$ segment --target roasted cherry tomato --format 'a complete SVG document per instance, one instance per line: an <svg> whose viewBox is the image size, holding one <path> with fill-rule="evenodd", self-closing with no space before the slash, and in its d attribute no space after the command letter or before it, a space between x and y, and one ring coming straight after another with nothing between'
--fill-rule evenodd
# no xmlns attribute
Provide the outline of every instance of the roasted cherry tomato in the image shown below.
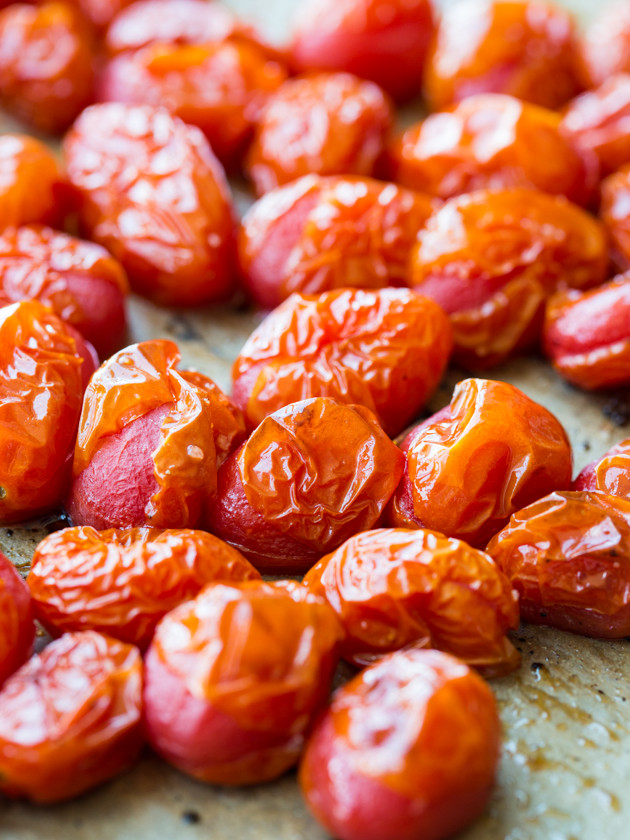
<svg viewBox="0 0 630 840"><path fill-rule="evenodd" d="M403 443L406 461L403 477L393 499L389 515L390 523L396 527L432 529L483 548L491 537L505 525L512 513L553 490L568 488L571 482L572 464L571 448L563 427L551 413L512 385L491 380L467 379L456 386L451 404L412 430Z"/></svg>
<svg viewBox="0 0 630 840"><path fill-rule="evenodd" d="M321 177L310 175L270 192L252 206L243 219L239 237L239 262L245 288L256 303L266 308L274 308L293 292L315 294L344 287L377 288L407 285L409 256L418 232L433 210L433 202L426 196L391 184L357 176Z"/></svg>
<svg viewBox="0 0 630 840"><path fill-rule="evenodd" d="M573 19L567 11L540 0L460 0L445 8L427 60L425 75L425 94L432 109L439 110L472 95L487 92L503 93L551 109L561 106L581 90L575 66L576 39Z"/></svg>
<svg viewBox="0 0 630 840"><path fill-rule="evenodd" d="M381 429L372 413L363 407L342 405L329 398L314 398L291 404L265 418L245 444L228 459L219 471L217 495L209 510L209 530L241 550L262 573L304 573L324 554L334 549L355 533L372 528L377 524L402 474L404 456Z"/></svg>
<svg viewBox="0 0 630 840"><path fill-rule="evenodd" d="M0 308L0 524L28 519L57 507L62 503L70 481L72 451L79 421L83 391L98 361L95 352L74 329L66 325L46 307L34 300Z"/></svg>
<svg viewBox="0 0 630 840"><path fill-rule="evenodd" d="M109 103L90 107L84 111L65 139L64 148L69 179L76 192L80 221L88 236L106 247L126 270L134 290L164 305L192 305L219 300L230 296L233 290L232 252L233 220L229 190L222 169L201 132L159 108Z"/></svg>
<svg viewBox="0 0 630 840"><path fill-rule="evenodd" d="M621 638L630 635L630 501L598 492L561 492L550 494L513 515L509 523L489 544L487 549L519 593L522 619L533 623L549 625L583 635L610 638Z"/></svg>
<svg viewBox="0 0 630 840"><path fill-rule="evenodd" d="M38 6L16 3L0 12L0 102L4 108L41 131L59 133L66 129L93 98L93 61L91 39L84 23L71 6L54 0Z"/></svg>
<svg viewBox="0 0 630 840"><path fill-rule="evenodd" d="M258 195L310 173L325 175L372 175L377 161L381 155L393 123L393 112L387 97L378 86L346 73L320 73L289 80L270 96L259 123L246 160L246 170Z"/></svg>
<svg viewBox="0 0 630 840"><path fill-rule="evenodd" d="M606 227L611 240L612 256L615 263L622 271L630 269L630 164L626 164L617 172L607 177L602 183L602 198L600 210L600 215Z"/></svg>
<svg viewBox="0 0 630 840"><path fill-rule="evenodd" d="M228 166L237 163L251 137L253 130L270 93L276 90L286 78L286 71L277 63L269 60L261 49L249 43L219 42L193 45L166 43L155 43L134 52L122 54L110 61L99 78L97 94L100 100L163 106L186 123L197 126L204 132L215 154Z"/></svg>
<svg viewBox="0 0 630 840"><path fill-rule="evenodd" d="M156 624L170 610L196 595L206 584L216 581L235 581L260 579L259 573L235 550L217 538L203 531L141 529L97 531L90 527L65 528L48 536L36 549L27 581L34 601L36 616L53 635L68 631L91 629L100 631L144 649L151 640Z"/></svg>
<svg viewBox="0 0 630 840"><path fill-rule="evenodd" d="M47 227L25 226L17 228L12 227L0 232L0 306L21 300L36 299L48 306L62 319L79 331L96 349L101 357L106 357L119 348L123 342L126 332L125 297L128 291L126 275L119 263L101 246L75 238Z"/></svg>
<svg viewBox="0 0 630 840"><path fill-rule="evenodd" d="M630 437L615 445L600 458L593 461L584 468L573 482L572 489L576 491L597 491L630 500Z"/></svg>
<svg viewBox="0 0 630 840"><path fill-rule="evenodd" d="M85 395L74 458L74 480L68 502L68 509L75 524L87 524L99 529L132 527L147 524L162 528L196 527L207 499L216 493L216 469L244 436L244 423L241 413L211 380L201 374L176 370L180 357L177 346L170 341L154 340L130 346L109 359L93 376Z"/></svg>
<svg viewBox="0 0 630 840"><path fill-rule="evenodd" d="M465 367L489 367L512 353L535 343L541 332L545 300L556 291L567 287L588 288L604 281L609 264L608 245L603 225L564 198L524 189L496 191L484 190L451 199L428 220L411 259L410 283L417 292L435 300L451 316L457 361Z"/></svg>
<svg viewBox="0 0 630 840"><path fill-rule="evenodd" d="M601 171L603 175L611 173L625 164L630 163L630 73L615 75L608 79L597 89L583 94L571 102L565 109L562 124L565 132L577 138L581 145L594 150L598 157Z"/></svg>
<svg viewBox="0 0 630 840"><path fill-rule="evenodd" d="M293 27L292 57L295 64L301 70L325 70L349 72L377 83L397 100L410 99L419 93L427 49L434 30L434 16L430 0L303 0L298 8Z"/></svg>
<svg viewBox="0 0 630 840"><path fill-rule="evenodd" d="M570 291L558 294L551 298L547 306L544 335L544 344L546 353L559 373L570 382L583 388L592 389L630 384L630 272L617 278L601 287L587 292Z"/></svg>
<svg viewBox="0 0 630 840"><path fill-rule="evenodd" d="M417 415L439 383L449 358L452 343L449 319L437 305L407 289L387 289L378 290L337 290L317 296L293 294L252 333L233 366L233 393L235 402L243 411L249 424L255 426L275 410L302 399L318 396L332 397L340 402L363 405L375 413L386 432L392 436L403 430Z"/></svg>
<svg viewBox="0 0 630 840"><path fill-rule="evenodd" d="M446 110L432 115L406 130L389 150L389 173L392 179L409 188L423 191L443 199L482 188L498 189L524 187L565 196L575 203L585 205L593 200L598 183L598 161L594 151L583 147L563 129L561 115L506 95L494 94L481 94L468 98Z"/></svg>
<svg viewBox="0 0 630 840"><path fill-rule="evenodd" d="M38 803L54 803L74 797L113 777L131 765L142 747L142 658L136 648L92 631L65 635L47 646L41 654L35 656L7 680L0 691L0 791L10 797L24 797Z"/></svg>
<svg viewBox="0 0 630 840"><path fill-rule="evenodd" d="M80 12L95 29L101 34L122 9L130 5L135 0L66 0L77 7Z"/></svg>
<svg viewBox="0 0 630 840"><path fill-rule="evenodd" d="M342 840L444 840L466 826L484 810L491 792L500 752L500 723L492 692L479 676L453 657L437 651L410 650L395 652L367 669L337 691L327 712L317 721L301 763L299 779L307 805L329 833Z"/></svg>
<svg viewBox="0 0 630 840"><path fill-rule="evenodd" d="M0 137L0 230L10 226L17 226L30 223L59 224L64 214L64 209L60 200L63 196L64 187L57 163L51 151L42 143L34 138L16 134L5 134Z"/></svg>
<svg viewBox="0 0 630 840"><path fill-rule="evenodd" d="M584 82L588 87L594 87L603 83L611 76L619 72L630 72L630 6L626 0L616 0L616 2L607 3L599 17L590 23L582 42L581 59Z"/></svg>
<svg viewBox="0 0 630 840"><path fill-rule="evenodd" d="M27 586L11 562L0 551L0 686L27 658L31 652L35 635L34 613L30 594Z"/></svg>
<svg viewBox="0 0 630 840"><path fill-rule="evenodd" d="M211 585L202 590L195 600L183 604L165 617L158 626L146 659L145 715L148 738L153 748L176 767L205 782L233 785L265 782L282 774L297 761L304 744L305 732L317 711L326 700L343 632L331 607L295 582L252 582Z"/></svg>
<svg viewBox="0 0 630 840"><path fill-rule="evenodd" d="M519 665L521 657L505 635L508 630L517 628L519 621L518 600L507 579L487 555L458 540L427 530L383 529L359 533L316 564L303 580L311 592L326 599L337 614L347 634L340 651L343 657L360 666L375 660L384 654L407 646L436 648L454 655L491 676L507 674Z"/></svg>

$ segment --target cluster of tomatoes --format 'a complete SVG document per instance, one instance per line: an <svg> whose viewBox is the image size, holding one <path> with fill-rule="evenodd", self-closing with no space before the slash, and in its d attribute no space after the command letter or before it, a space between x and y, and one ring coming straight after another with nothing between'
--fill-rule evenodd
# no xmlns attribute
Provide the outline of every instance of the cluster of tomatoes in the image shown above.
<svg viewBox="0 0 630 840"><path fill-rule="evenodd" d="M273 779L300 761L300 783L313 814L340 840L439 840L462 828L486 806L500 750L500 726L492 693L482 678L508 674L521 662L507 634L523 619L601 638L630 635L630 439L572 478L572 448L555 416L508 383L473 377L458 383L449 406L417 423L450 360L474 372L539 345L567 380L589 389L630 383L630 271L630 229L630 16L627 1L610 8L582 39L567 13L540 0L458 0L438 19L428 0L303 0L288 47L274 49L217 3L195 0L48 0L37 5L11 4L0 13L0 103L39 130L65 133L62 167L43 143L21 134L0 136L0 524L23 521L65 506L73 524L38 545L26 583L0 554L0 793L50 803L80 794L130 765L145 742L183 772L215 784L253 784ZM125 297L131 289L163 306L196 306L233 300L238 291L269 312L234 362L231 398L203 373L180 369L177 345L157 338L126 347ZM245 173L259 198L237 225L224 167ZM393 133L394 104L423 93L433 113L398 136ZM341 658L362 671L328 700L333 672ZM31 659L36 620L55 638Z"/></svg>

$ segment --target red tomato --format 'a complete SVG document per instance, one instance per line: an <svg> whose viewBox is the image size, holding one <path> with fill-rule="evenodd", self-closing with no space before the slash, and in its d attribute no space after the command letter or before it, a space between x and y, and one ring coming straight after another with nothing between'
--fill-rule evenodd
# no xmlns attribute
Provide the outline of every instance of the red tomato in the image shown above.
<svg viewBox="0 0 630 840"><path fill-rule="evenodd" d="M614 263L623 271L630 269L630 164L627 164L615 173L607 177L602 183L602 199L600 209L600 216L606 227L611 241L611 250Z"/></svg>
<svg viewBox="0 0 630 840"><path fill-rule="evenodd" d="M30 656L35 636L35 630L33 606L28 588L11 562L0 551L0 685Z"/></svg>
<svg viewBox="0 0 630 840"><path fill-rule="evenodd" d="M5 134L0 136L0 230L10 226L16 226L33 223L50 224L60 224L64 215L63 196L64 186L57 162L49 148L41 142L29 136L16 134Z"/></svg>
<svg viewBox="0 0 630 840"><path fill-rule="evenodd" d="M571 489L577 491L596 491L620 497L630 502L630 437L611 447L601 458L593 461L584 468L574 481Z"/></svg>

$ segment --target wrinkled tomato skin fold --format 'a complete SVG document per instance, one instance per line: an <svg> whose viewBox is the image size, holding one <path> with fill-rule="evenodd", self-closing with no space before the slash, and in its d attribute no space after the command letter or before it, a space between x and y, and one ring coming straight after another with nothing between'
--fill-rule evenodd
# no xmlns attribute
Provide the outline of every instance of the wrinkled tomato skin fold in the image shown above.
<svg viewBox="0 0 630 840"><path fill-rule="evenodd" d="M623 498L630 502L630 438L626 438L607 451L602 457L591 462L582 470L573 482L571 489L575 491L596 491Z"/></svg>

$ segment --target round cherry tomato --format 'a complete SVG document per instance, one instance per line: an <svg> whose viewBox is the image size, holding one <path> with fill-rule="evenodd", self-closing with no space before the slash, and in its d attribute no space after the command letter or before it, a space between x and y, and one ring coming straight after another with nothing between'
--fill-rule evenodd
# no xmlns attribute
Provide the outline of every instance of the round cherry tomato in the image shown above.
<svg viewBox="0 0 630 840"><path fill-rule="evenodd" d="M0 233L0 306L23 300L36 299L48 306L62 319L79 331L96 349L101 357L106 357L119 348L126 334L125 298L128 288L126 276L120 264L101 246L75 238L47 227L24 226L18 228L10 227Z"/></svg>
<svg viewBox="0 0 630 840"><path fill-rule="evenodd" d="M575 67L576 38L573 19L567 11L540 0L461 0L445 8L427 60L425 74L425 93L432 110L439 110L472 95L487 92L504 93L544 107L554 109L564 104L581 90Z"/></svg>
<svg viewBox="0 0 630 840"><path fill-rule="evenodd" d="M176 370L180 357L177 346L170 341L155 340L129 346L109 359L93 376L85 395L74 458L74 479L68 503L68 510L75 524L90 525L98 529L134 527L147 524L162 528L184 528L197 526L207 498L216 492L216 469L245 436L244 422L240 412L212 381L201 374Z"/></svg>
<svg viewBox="0 0 630 840"><path fill-rule="evenodd" d="M0 523L4 524L31 518L59 506L62 502L70 480L72 450L80 416L83 391L95 366L95 353L72 328L66 325L46 307L36 301L26 301L0 309L0 462L2 466L0 482Z"/></svg>
<svg viewBox="0 0 630 840"><path fill-rule="evenodd" d="M630 501L598 492L556 492L542 498L512 516L509 523L489 544L487 550L503 570L520 596L521 615L525 621L552 626L583 635L610 638L621 638L630 635Z"/></svg>
<svg viewBox="0 0 630 840"><path fill-rule="evenodd" d="M299 6L294 21L291 51L294 63L301 70L324 70L349 72L377 83L397 100L407 100L419 94L427 49L434 30L434 15L430 0L304 0Z"/></svg>
<svg viewBox="0 0 630 840"><path fill-rule="evenodd" d="M146 660L145 717L149 742L160 755L183 771L206 782L231 785L261 783L281 775L299 759L307 729L315 714L326 700L337 659L337 647L343 633L331 607L296 583L252 581L238 584L214 584L203 589L196 599L183 604L165 617L158 626Z"/></svg>
<svg viewBox="0 0 630 840"><path fill-rule="evenodd" d="M487 555L458 540L428 530L382 529L358 534L318 562L306 575L304 583L312 593L325 598L337 614L346 632L340 655L359 666L367 664L384 654L407 646L436 648L452 654L491 676L507 674L520 664L520 656L506 636L508 630L517 628L519 621L518 600L507 579Z"/></svg>
<svg viewBox="0 0 630 840"><path fill-rule="evenodd" d="M407 285L409 255L418 233L433 209L433 202L426 196L394 185L356 176L321 177L310 175L270 192L252 206L244 217L239 236L239 263L246 291L258 305L269 309L277 306L293 292L317 294L339 288L358 287L365 289Z"/></svg>
<svg viewBox="0 0 630 840"><path fill-rule="evenodd" d="M630 164L626 164L617 172L607 177L602 183L602 198L600 210L600 216L606 227L611 241L613 261L623 271L630 269Z"/></svg>
<svg viewBox="0 0 630 840"><path fill-rule="evenodd" d="M466 367L489 367L516 351L536 343L541 332L545 300L557 290L569 287L588 288L604 281L609 264L608 245L603 225L564 198L529 190L516 189L495 192L484 190L450 199L428 219L411 259L410 282L415 291L436 301L451 317L457 362Z"/></svg>
<svg viewBox="0 0 630 840"><path fill-rule="evenodd" d="M389 150L389 173L392 179L409 188L419 190L443 199L480 189L531 188L566 197L575 203L585 205L593 200L598 183L599 174L597 157L594 151L583 147L563 129L561 114L500 94L480 94L468 98L446 110L433 114L406 130Z"/></svg>
<svg viewBox="0 0 630 840"><path fill-rule="evenodd" d="M38 803L54 803L74 797L110 779L132 764L142 745L142 658L136 648L92 631L65 635L46 647L41 654L35 656L7 680L0 691L0 791L8 796L26 798Z"/></svg>
<svg viewBox="0 0 630 840"><path fill-rule="evenodd" d="M65 528L46 537L36 549L27 581L34 603L37 618L54 635L68 631L89 629L98 630L144 649L151 640L156 624L170 610L194 596L207 584L216 581L237 581L261 578L259 574L238 552L215 537L202 531L141 529L97 531L90 527Z"/></svg>
<svg viewBox="0 0 630 840"><path fill-rule="evenodd" d="M601 458L593 461L584 468L573 482L572 490L579 491L597 491L630 500L630 437L611 447Z"/></svg>
<svg viewBox="0 0 630 840"><path fill-rule="evenodd" d="M30 656L35 636L35 630L33 606L28 588L11 562L0 551L0 685Z"/></svg>
<svg viewBox="0 0 630 840"><path fill-rule="evenodd" d="M314 398L292 404L266 417L246 442L219 469L217 495L209 510L209 530L235 546L263 573L304 573L324 554L334 549L355 533L372 528L377 524L402 474L404 456L382 430L371 412L360 406L346 406L328 398Z"/></svg>
<svg viewBox="0 0 630 840"><path fill-rule="evenodd" d="M234 282L232 266L233 222L230 195L222 169L201 132L159 108L109 103L89 107L83 112L63 142L69 180L76 193L80 222L88 237L104 245L126 270L135 291L165 305L194 305L224 299L232 294Z"/></svg>
<svg viewBox="0 0 630 840"><path fill-rule="evenodd" d="M329 833L342 840L444 840L467 825L484 810L491 792L500 752L500 723L492 692L479 676L458 660L437 651L410 650L393 653L364 671L335 693L330 707L316 724L301 763L299 779L307 805Z"/></svg>
<svg viewBox="0 0 630 840"><path fill-rule="evenodd" d="M233 393L235 402L243 411L250 425L255 426L275 410L305 398L327 396L345 403L362 405L374 412L387 433L392 436L403 430L417 415L438 385L448 361L452 342L448 318L437 305L407 289L387 289L373 291L341 289L316 296L293 294L252 333L233 366Z"/></svg>
<svg viewBox="0 0 630 840"><path fill-rule="evenodd" d="M584 388L592 389L630 384L630 271L599 288L587 292L569 291L552 296L547 306L544 336L545 351L557 371L570 382Z"/></svg>
<svg viewBox="0 0 630 840"><path fill-rule="evenodd" d="M551 491L568 487L571 481L572 465L571 447L563 427L552 414L512 385L491 380L467 379L456 386L451 404L412 430L402 445L407 458L403 477L392 501L388 519L395 527L432 529L483 548L491 537L501 529L516 510Z"/></svg>
<svg viewBox="0 0 630 840"><path fill-rule="evenodd" d="M393 111L388 99L377 85L346 73L320 73L289 80L270 96L257 127L255 136L246 158L246 171L258 195L310 173L325 175L372 175L393 123Z"/></svg>
<svg viewBox="0 0 630 840"><path fill-rule="evenodd" d="M630 7L626 0L617 0L606 4L596 20L590 23L582 42L581 63L585 86L592 87L602 84L611 76L619 72L630 72Z"/></svg>
<svg viewBox="0 0 630 840"><path fill-rule="evenodd" d="M215 42L203 44L154 43L137 51L119 55L108 63L98 80L98 100L162 106L187 123L203 130L216 156L227 165L234 165L242 155L268 97L286 79L286 72L278 63L269 61L262 50L250 43Z"/></svg>
<svg viewBox="0 0 630 840"><path fill-rule="evenodd" d="M61 200L64 187L57 163L51 151L41 142L29 136L14 134L5 134L0 136L0 230L10 226L17 226L30 223L59 224L64 214Z"/></svg>

